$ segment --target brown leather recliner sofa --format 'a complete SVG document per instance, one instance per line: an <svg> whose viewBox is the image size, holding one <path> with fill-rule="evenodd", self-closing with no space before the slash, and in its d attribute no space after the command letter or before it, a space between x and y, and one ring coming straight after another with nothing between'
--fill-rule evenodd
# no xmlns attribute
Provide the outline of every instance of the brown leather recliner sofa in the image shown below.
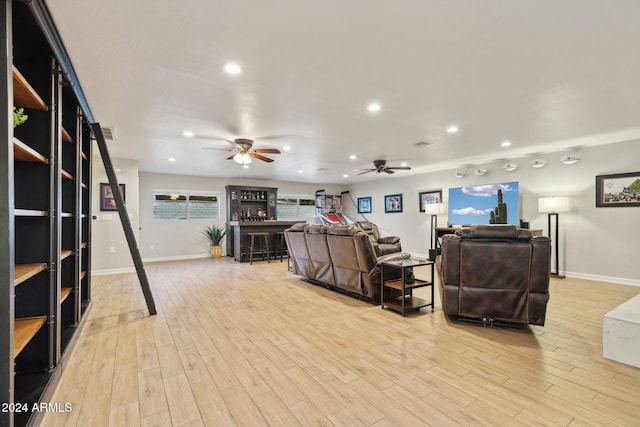
<svg viewBox="0 0 640 427"><path fill-rule="evenodd" d="M377 256L381 256L392 253L400 252L402 251L400 238L396 236L389 236L381 237L377 225L368 221L359 221L352 224L354 225L366 233L369 237L374 247Z"/></svg>
<svg viewBox="0 0 640 427"><path fill-rule="evenodd" d="M379 262L385 259L394 258L407 258L410 254L394 253L381 257L377 257L372 243L366 233L351 225L327 225L300 223L294 225L285 231L285 237L291 260L292 269L294 273L300 275L313 282L344 291L352 295L376 304L380 304L380 291L381 283ZM392 271L387 278L399 278L401 271Z"/></svg>
<svg viewBox="0 0 640 427"><path fill-rule="evenodd" d="M439 285L443 311L450 316L457 316L461 318L476 319L485 323L502 322L540 325L544 325L549 294L550 256L550 239L542 236L532 237L529 230L514 226L492 225L473 225L457 230L454 235L444 235L442 243L442 252L435 262L440 276Z"/></svg>

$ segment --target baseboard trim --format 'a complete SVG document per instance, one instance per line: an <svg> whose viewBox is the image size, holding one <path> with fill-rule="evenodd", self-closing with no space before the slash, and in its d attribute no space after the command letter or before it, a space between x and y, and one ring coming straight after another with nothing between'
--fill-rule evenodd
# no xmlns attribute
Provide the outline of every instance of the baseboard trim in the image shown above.
<svg viewBox="0 0 640 427"><path fill-rule="evenodd" d="M170 261L176 261L194 259L198 259L212 257L208 252L204 254L198 254L177 256L146 258L143 259L143 263L163 262ZM129 267L112 269L94 270L91 271L92 276L97 276L117 274L124 274L135 273L136 271L134 265Z"/></svg>
<svg viewBox="0 0 640 427"><path fill-rule="evenodd" d="M579 273L571 272L563 272L566 278L574 278L594 281L625 285L640 287L640 280L637 280L624 278L605 276L596 275Z"/></svg>
<svg viewBox="0 0 640 427"><path fill-rule="evenodd" d="M174 261L194 259L208 258L212 257L210 253L206 253L204 254L197 254L177 256L162 257L146 258L143 259L143 262L157 262Z"/></svg>
<svg viewBox="0 0 640 427"><path fill-rule="evenodd" d="M135 273L136 271L134 267L132 266L133 267L121 268L114 269L96 270L92 270L91 273L92 276L100 276L107 275L122 274Z"/></svg>

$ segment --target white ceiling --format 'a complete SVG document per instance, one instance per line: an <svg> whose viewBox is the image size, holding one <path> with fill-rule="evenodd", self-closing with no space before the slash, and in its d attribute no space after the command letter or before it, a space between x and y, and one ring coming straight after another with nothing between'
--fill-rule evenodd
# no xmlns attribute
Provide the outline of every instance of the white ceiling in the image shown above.
<svg viewBox="0 0 640 427"><path fill-rule="evenodd" d="M96 120L103 126L114 127L117 140L109 144L112 157L137 159L142 171L325 183L347 183L388 178L371 173L360 176L353 169L370 168L374 159L385 159L392 167L406 161L413 170L396 172L395 176L445 169L462 170L463 166L529 155L557 162L572 147L604 144L640 138L640 0L455 0L374 0L272 0L152 0L59 0L48 4ZM254 161L248 170L227 159L227 151L206 150L202 147L230 148L221 138L254 138L254 148L290 148L270 164ZM222 66L232 60L244 68L239 76L228 75ZM367 105L374 100L383 106L377 114L367 112ZM452 136L445 131L450 124L458 124L460 131ZM191 139L181 135L187 128L197 135ZM513 142L509 149L499 146L504 139ZM420 140L432 143L427 147L415 147Z"/></svg>

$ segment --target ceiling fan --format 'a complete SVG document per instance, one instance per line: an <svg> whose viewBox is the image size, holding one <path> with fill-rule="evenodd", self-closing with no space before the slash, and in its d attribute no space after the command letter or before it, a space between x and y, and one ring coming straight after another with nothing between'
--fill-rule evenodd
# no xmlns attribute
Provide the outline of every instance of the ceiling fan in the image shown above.
<svg viewBox="0 0 640 427"><path fill-rule="evenodd" d="M386 166L386 160L374 160L373 165L374 163L374 168L362 170L364 171L357 175L360 175L371 172L375 172L379 174L383 172L388 174L392 174L396 170L409 170L412 168L404 166L394 167Z"/></svg>
<svg viewBox="0 0 640 427"><path fill-rule="evenodd" d="M267 162L273 162L274 160L261 154L281 154L280 150L276 149L253 149L253 140L242 138L238 138L234 140L223 139L234 147L233 154L228 157L227 160L233 160L240 164L250 164L253 158Z"/></svg>

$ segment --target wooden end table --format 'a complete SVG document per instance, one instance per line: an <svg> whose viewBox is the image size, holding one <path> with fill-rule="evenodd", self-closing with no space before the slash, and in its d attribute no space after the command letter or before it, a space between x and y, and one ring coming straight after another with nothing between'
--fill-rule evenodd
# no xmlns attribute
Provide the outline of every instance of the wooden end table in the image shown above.
<svg viewBox="0 0 640 427"><path fill-rule="evenodd" d="M417 310L423 307L430 307L434 312L434 262L427 259L410 258L406 259L386 261L381 262L381 309L387 308L400 313L405 317L407 310ZM407 284L405 281L407 269L422 266L430 266L430 281L423 280L416 277L413 283ZM424 287L431 287L431 297L430 302L424 299L413 296L413 289L421 288ZM385 280L385 270L394 269L401 268L402 272L400 279L393 279ZM386 301L384 299L385 287L395 289L400 291L401 295Z"/></svg>

